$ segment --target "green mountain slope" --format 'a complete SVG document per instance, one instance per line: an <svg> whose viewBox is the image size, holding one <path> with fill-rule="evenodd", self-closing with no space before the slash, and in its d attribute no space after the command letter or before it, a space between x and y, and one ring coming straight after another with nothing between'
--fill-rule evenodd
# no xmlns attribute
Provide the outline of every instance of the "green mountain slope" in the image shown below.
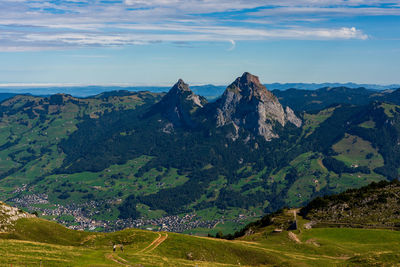
<svg viewBox="0 0 400 267"><path fill-rule="evenodd" d="M363 87L355 88L351 88L342 86L340 87L325 87L314 90L295 89L281 90L273 90L273 92L283 104L292 107L294 110L299 112L304 111L308 112L321 110L333 105L341 104L362 105L366 105L374 101L387 101L396 104L400 104L399 94L400 90L399 89L393 90L371 90Z"/></svg>
<svg viewBox="0 0 400 267"><path fill-rule="evenodd" d="M358 189L351 189L337 195L319 197L312 201L305 207L301 211L302 215L309 219L314 221L320 225L343 225L357 227L386 228L397 229L400 227L399 198L400 186L397 179L389 183L382 181L378 183L373 183L365 187Z"/></svg>
<svg viewBox="0 0 400 267"><path fill-rule="evenodd" d="M116 230L128 227L154 228L180 232L234 232L253 218L284 207L298 207L307 203L316 196L342 192L350 188L356 188L379 180L392 180L398 178L399 154L400 108L394 104L377 101L364 106L350 105L336 105L320 111L298 114L281 105L276 98L260 84L257 77L246 73L230 86L223 98L211 103L195 95L182 80L167 95L144 92L132 93L124 91L110 92L83 99L64 95L55 95L48 98L28 96L17 96L0 103L0 199L32 211L48 219L55 219L75 229ZM241 117L247 111L252 115Z"/></svg>
<svg viewBox="0 0 400 267"><path fill-rule="evenodd" d="M1 129L0 144L0 177L16 185L27 184L31 182L33 177L40 177L51 172L62 164L65 154L57 147L61 140L69 135L77 129L77 124L86 118L97 118L103 114L115 110L132 109L147 102L154 103L160 96L149 93L131 93L127 96L119 97L80 99L66 95L54 95L48 98L20 95L0 103L0 125Z"/></svg>

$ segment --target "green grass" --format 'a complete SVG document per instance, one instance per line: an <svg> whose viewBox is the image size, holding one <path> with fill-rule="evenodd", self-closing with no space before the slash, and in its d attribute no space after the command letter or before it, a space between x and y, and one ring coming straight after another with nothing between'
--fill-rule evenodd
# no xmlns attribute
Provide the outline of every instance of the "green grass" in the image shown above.
<svg viewBox="0 0 400 267"><path fill-rule="evenodd" d="M141 264L145 266L299 266L392 266L398 264L400 248L400 232L388 230L360 229L346 228L318 228L307 230L303 226L307 221L298 216L299 229L293 232L301 242L296 242L289 237L289 232L273 233L274 225L259 229L254 234L245 236L237 240L231 241L172 233L155 232L132 229L111 233L93 233L70 230L55 223L39 219L21 219L17 221L14 232L0 234L0 254L1 264L8 266L38 266L41 262L43 266L103 266L136 265ZM275 223L284 222L293 218L293 213L285 212L275 218ZM113 244L123 244L124 252L118 249L113 254L112 249Z"/></svg>
<svg viewBox="0 0 400 267"><path fill-rule="evenodd" d="M371 129L375 128L376 124L374 121L370 120L368 121L366 121L360 124L359 126L367 129Z"/></svg>
<svg viewBox="0 0 400 267"><path fill-rule="evenodd" d="M235 190L240 190L243 186L254 183L258 182L263 181L262 176L266 171L266 169L263 170L255 174L251 165L244 167L239 170L238 173L242 173L243 174L247 173L251 173L251 175L247 177L239 179L238 182L235 183L231 185L231 188Z"/></svg>
<svg viewBox="0 0 400 267"><path fill-rule="evenodd" d="M87 249L41 243L27 241L11 240L0 240L0 248L1 262L0 266L40 266L41 263L44 266L71 266L77 258L83 258L83 255L90 253L91 255L95 251L88 251ZM82 263L86 260L82 259ZM102 258L101 253L99 253Z"/></svg>
<svg viewBox="0 0 400 267"><path fill-rule="evenodd" d="M45 121L39 122L38 116L35 118L29 118L27 114L21 110L16 113L9 116L2 117L0 124L0 145L10 142L17 141L14 145L0 152L0 175L16 167L25 166L20 170L8 175L9 181L0 180L0 187L10 187L14 189L24 183L28 183L35 179L44 175L61 166L64 156L56 147L59 142L77 129L76 125L80 122L82 116L89 115L95 112L101 114L106 111L110 111L113 106L117 109L131 109L144 103L142 99L134 94L130 96L117 97L104 100L96 98L74 100L77 102L68 102L60 106L49 106ZM42 102L47 103L46 98L29 96L17 96L2 103L1 106L16 110L21 107L29 101L34 102L33 106L36 111L43 110ZM22 161L23 157L35 155L36 159L31 160L27 163ZM43 148L52 149L41 156L40 150ZM10 158L9 154L15 154L14 159ZM13 196L8 195L3 198L5 199ZM111 103L112 105L104 105L104 103ZM29 147L32 151L28 152ZM13 190L4 190L7 192ZM34 154L30 153L34 150Z"/></svg>
<svg viewBox="0 0 400 267"><path fill-rule="evenodd" d="M316 114L311 114L305 113L304 116L304 120L303 133L304 137L311 135L318 126L332 115L332 114L337 107L333 107L331 108L325 109L321 111Z"/></svg>
<svg viewBox="0 0 400 267"><path fill-rule="evenodd" d="M289 207L300 207L316 193L327 188L332 192L337 193L342 192L350 188L355 188L363 186L373 182L377 182L385 178L373 172L373 168L383 165L383 160L381 155L371 146L369 142L365 141L358 137L346 135L346 137L334 145L334 150L340 154L335 157L343 161L349 166L352 164L358 164L361 166L368 166L371 170L371 174L356 173L352 174L344 173L340 176L333 172L328 171L322 162L323 156L317 153L309 152L300 155L291 162L290 166L296 169L299 178L291 185L287 192L286 198L286 202ZM274 180L281 184L285 182L284 178L289 168L285 168L272 176ZM373 154L372 158L366 160L366 155L370 153Z"/></svg>
<svg viewBox="0 0 400 267"><path fill-rule="evenodd" d="M321 245L326 244L341 244L343 248L356 252L360 253L370 251L374 247L383 247L388 249L395 244L400 244L400 232L396 231L373 229L340 228L316 228L304 232L301 236L304 241L310 238L315 238L321 241Z"/></svg>
<svg viewBox="0 0 400 267"><path fill-rule="evenodd" d="M367 166L372 169L378 167L383 166L384 162L383 158L376 149L372 147L370 142L364 140L360 137L346 134L344 138L333 146L335 152L340 153L335 158L346 163L347 166L356 165L363 166ZM370 158L366 157L370 154Z"/></svg>
<svg viewBox="0 0 400 267"><path fill-rule="evenodd" d="M171 168L169 169L163 168L159 170L151 169L143 174L143 176L137 177L135 175L141 167L151 160L151 157L145 156L141 157L127 161L127 163L119 165L112 165L103 171L97 172L85 172L70 174L61 174L45 176L43 180L38 182L33 193L44 193L48 195L50 203L64 205L72 202L77 203L84 203L92 199L122 199L128 196L134 192L139 192L143 195L155 193L164 188L175 187L184 183L189 179L186 176L177 174L177 169ZM112 209L94 216L95 220L113 220L117 218L119 213L115 206L111 206ZM155 218L160 217L165 213L161 211L149 211L148 208L144 207L140 209L145 218ZM60 199L60 195L64 192L68 192L69 197L65 199Z"/></svg>
<svg viewBox="0 0 400 267"><path fill-rule="evenodd" d="M386 103L382 103L381 106L384 110L385 113L388 117L393 118L395 113L397 113L396 108L399 106L392 104Z"/></svg>
<svg viewBox="0 0 400 267"><path fill-rule="evenodd" d="M194 237L170 233L168 234L169 238L161 245L157 251L157 254L171 258L183 259L188 258L188 254L192 255L193 260L224 263L225 264L242 265L273 264L279 262L267 253L265 253L261 250L244 246L237 242L233 242Z"/></svg>

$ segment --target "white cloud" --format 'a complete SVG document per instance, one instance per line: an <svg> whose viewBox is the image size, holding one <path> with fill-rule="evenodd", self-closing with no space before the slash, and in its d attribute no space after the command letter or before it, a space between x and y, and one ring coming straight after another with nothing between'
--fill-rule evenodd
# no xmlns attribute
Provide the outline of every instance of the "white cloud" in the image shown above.
<svg viewBox="0 0 400 267"><path fill-rule="evenodd" d="M235 41L246 40L285 39L321 40L344 39L367 39L369 35L362 30L349 25L339 27L334 24L329 27L329 19L345 16L371 15L375 16L390 15L400 15L399 1L357 0L288 0L284 1L266 0L157 0L126 0L122 3L107 3L99 1L71 0L57 2L49 1L0 0L0 51L15 51L74 48L84 46L118 46L159 42L189 42L214 41L231 42L231 50L235 48ZM325 22L323 27L317 25L321 21ZM386 4L385 9L381 4Z"/></svg>
<svg viewBox="0 0 400 267"><path fill-rule="evenodd" d="M296 28L290 29L268 30L227 27L216 27L208 29L200 28L185 28L186 34L173 33L143 32L113 34L77 33L66 33L52 34L40 33L28 34L12 37L16 42L33 43L38 43L43 45L43 47L51 47L56 43L59 47L102 46L114 46L137 45L148 44L156 42L196 42L219 41L227 41L231 43L230 51L235 48L236 42L230 37L234 37L237 40L255 40L278 39L326 40L335 39L366 39L368 36L354 27L350 28L328 29L324 28ZM157 27L157 31L162 31L163 27ZM153 27L144 27L147 29Z"/></svg>

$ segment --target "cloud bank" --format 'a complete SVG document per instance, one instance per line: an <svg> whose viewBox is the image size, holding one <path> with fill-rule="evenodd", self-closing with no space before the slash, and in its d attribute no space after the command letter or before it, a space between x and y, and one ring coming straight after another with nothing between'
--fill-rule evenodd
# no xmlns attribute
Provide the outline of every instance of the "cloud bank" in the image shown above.
<svg viewBox="0 0 400 267"><path fill-rule="evenodd" d="M400 15L400 5L399 1L353 0L291 0L283 1L261 0L246 1L238 0L97 0L46 0L42 1L30 0L1 0L0 5L0 51L7 52L15 51L56 50L86 47L118 47L132 45L141 45L164 42L174 43L187 42L231 42L231 51L239 41L289 39L298 40L337 40L358 39L363 40L369 37L364 29L359 29L351 25L330 23L339 18L355 16L375 16Z"/></svg>

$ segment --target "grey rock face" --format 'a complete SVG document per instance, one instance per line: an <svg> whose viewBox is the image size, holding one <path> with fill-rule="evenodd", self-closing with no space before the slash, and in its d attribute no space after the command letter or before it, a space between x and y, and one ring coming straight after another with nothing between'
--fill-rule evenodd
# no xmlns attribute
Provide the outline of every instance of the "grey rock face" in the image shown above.
<svg viewBox="0 0 400 267"><path fill-rule="evenodd" d="M280 136L272 131L276 122L285 127L287 122L293 123L295 126L300 127L302 123L290 108L283 109L277 98L260 83L258 77L246 72L240 77L235 80L232 84L228 86L222 97L218 100L216 114L216 124L218 128L233 123L236 127L236 132L241 127L257 135L263 136L267 141Z"/></svg>
<svg viewBox="0 0 400 267"><path fill-rule="evenodd" d="M149 115L160 114L169 121L163 126L162 131L166 133L172 133L176 127L185 127L194 128L200 125L204 121L215 120L216 127L225 127L226 137L234 141L240 137L240 129L248 130L251 134L246 138L247 142L253 137L257 135L262 136L268 141L274 138L279 138L279 135L274 131L274 127L278 124L284 127L287 123L291 123L298 127L302 126L302 122L289 107L283 108L276 97L263 85L259 81L258 77L246 72L229 85L220 99L206 107L207 101L202 97L195 94L190 90L189 86L180 79L160 101L152 107Z"/></svg>
<svg viewBox="0 0 400 267"><path fill-rule="evenodd" d="M289 107L287 106L285 111L286 113L286 120L292 123L293 124L297 127L301 127L302 123L301 119L300 119L295 115L293 110Z"/></svg>

